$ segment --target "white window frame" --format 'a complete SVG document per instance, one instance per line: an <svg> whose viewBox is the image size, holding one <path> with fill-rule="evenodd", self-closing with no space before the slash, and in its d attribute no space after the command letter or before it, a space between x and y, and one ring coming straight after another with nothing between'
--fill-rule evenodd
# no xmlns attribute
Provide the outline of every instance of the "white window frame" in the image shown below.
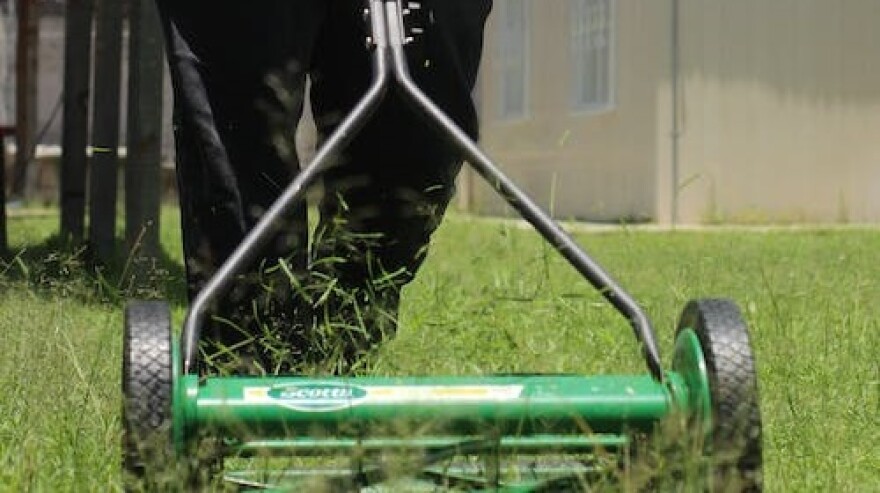
<svg viewBox="0 0 880 493"><path fill-rule="evenodd" d="M525 119L529 116L531 99L530 95L531 53L531 0L495 0L494 13L496 24L496 52L498 84L497 103L497 118L502 121L513 121ZM514 8L523 9L520 13L522 23L518 31L511 31L510 26ZM519 84L522 91L517 100L518 107L513 107L508 104L514 96L509 92ZM512 78L518 79L514 84Z"/></svg>
<svg viewBox="0 0 880 493"><path fill-rule="evenodd" d="M573 112L590 114L607 112L615 109L617 102L617 76L616 72L617 36L617 0L569 0L570 18L569 30L571 75L570 80L569 102ZM589 44L593 39L605 43L598 48ZM586 55L592 55L598 52L589 62ZM590 17L591 15L600 15L605 18ZM591 83L591 90L586 87L586 83ZM593 10L589 9L604 9L604 12ZM586 65L593 61L592 68Z"/></svg>

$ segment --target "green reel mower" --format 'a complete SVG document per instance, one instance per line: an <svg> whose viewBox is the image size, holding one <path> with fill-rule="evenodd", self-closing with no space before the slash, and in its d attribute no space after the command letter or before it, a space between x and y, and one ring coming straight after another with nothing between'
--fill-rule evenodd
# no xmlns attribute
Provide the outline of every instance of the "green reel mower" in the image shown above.
<svg viewBox="0 0 880 493"><path fill-rule="evenodd" d="M179 344L173 340L169 305L161 301L130 302L125 311L123 378L124 467L135 488L185 490L220 482L238 491L589 491L607 485L614 490L657 489L671 481L717 491L761 491L761 427L755 369L747 327L736 304L726 299L708 299L689 302L680 316L671 367L663 368L651 323L637 303L544 212L519 190L457 126L421 92L409 76L404 49L411 34L406 17L417 5L399 0L369 0L365 9L375 81L364 97L194 300L188 312ZM372 115L391 85L458 147L469 163L631 323L646 360L645 376L513 375L470 377L201 377L196 370L199 334L209 308L257 256L284 216ZM668 457L682 464L666 477L630 483L625 471L647 455L644 445L665 432L686 452Z"/></svg>

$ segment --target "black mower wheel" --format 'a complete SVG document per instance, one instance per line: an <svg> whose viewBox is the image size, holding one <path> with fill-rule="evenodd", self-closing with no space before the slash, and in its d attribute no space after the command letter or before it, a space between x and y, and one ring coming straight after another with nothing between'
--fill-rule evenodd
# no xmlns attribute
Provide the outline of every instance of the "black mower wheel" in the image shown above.
<svg viewBox="0 0 880 493"><path fill-rule="evenodd" d="M156 468L165 468L172 451L171 427L172 413L172 358L170 310L167 303L159 301L137 301L129 304L125 310L125 319L122 375L123 381L123 415L124 437L123 441L124 469L130 480L143 481L148 474L153 475Z"/></svg>
<svg viewBox="0 0 880 493"><path fill-rule="evenodd" d="M703 299L689 302L683 311L678 326L678 332L691 329L699 340L705 362L711 400L711 438L708 445L713 470L710 479L713 491L762 492L762 430L756 372L747 326L736 303L726 299Z"/></svg>

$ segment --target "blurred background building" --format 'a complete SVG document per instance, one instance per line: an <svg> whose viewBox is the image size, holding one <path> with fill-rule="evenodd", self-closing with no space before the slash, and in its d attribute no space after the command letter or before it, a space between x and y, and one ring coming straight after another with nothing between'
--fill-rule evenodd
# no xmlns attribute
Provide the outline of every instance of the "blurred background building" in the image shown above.
<svg viewBox="0 0 880 493"><path fill-rule="evenodd" d="M615 222L701 223L710 222L877 222L880 214L880 1L870 0L497 0L487 31L484 64L476 95L483 121L482 142L487 151L521 185L559 218ZM60 153L64 36L64 1L41 2L37 127L40 131L38 153L48 162ZM15 24L11 19L12 0L0 0L0 126L12 114ZM476 176L469 172L462 176L459 206L483 214L505 215L510 212ZM162 156L167 175L173 179L169 88L165 88ZM315 139L310 124L300 130L300 150L308 158ZM36 177L50 183L53 172L43 170Z"/></svg>
<svg viewBox="0 0 880 493"><path fill-rule="evenodd" d="M874 222L880 220L880 28L880 1L866 0L498 0L487 34L487 54L479 92L484 145L504 168L559 217L601 221L714 222ZM470 210L503 215L506 208L472 175L464 180L461 200Z"/></svg>

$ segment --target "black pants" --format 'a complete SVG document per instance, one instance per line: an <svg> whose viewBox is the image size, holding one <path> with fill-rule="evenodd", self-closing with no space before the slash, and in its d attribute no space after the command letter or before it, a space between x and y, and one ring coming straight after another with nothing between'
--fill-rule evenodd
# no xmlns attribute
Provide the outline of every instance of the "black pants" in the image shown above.
<svg viewBox="0 0 880 493"><path fill-rule="evenodd" d="M293 136L302 114L307 76L311 83L311 104L320 139L327 137L364 94L371 80L370 58L365 46L366 28L361 15L363 3L358 0L159 0L175 97L174 117L179 191L189 292L193 296L277 197L299 168ZM305 205L291 213L287 226L264 253L269 271L283 258L291 271L315 284L347 293L361 291L361 302L376 305L378 315L367 317L368 325L385 318L393 331L400 288L410 280L425 258L426 248L452 196L462 157L442 138L432 132L392 91L380 110L324 178L319 223L310 241ZM422 0L427 12L424 35L407 48L412 75L421 88L471 136L477 138L477 119L471 96L481 55L484 23L492 0ZM292 313L308 313L312 320L348 313L363 319L364 310L339 296L322 296L321 290L284 289L265 280L265 270L254 269L264 278L258 282L241 282L215 312L231 322L206 328L205 337L231 346L239 335L252 336L256 330L253 312L273 311L282 318ZM268 305L251 304L266 287L275 293ZM292 345L308 344L289 338Z"/></svg>

